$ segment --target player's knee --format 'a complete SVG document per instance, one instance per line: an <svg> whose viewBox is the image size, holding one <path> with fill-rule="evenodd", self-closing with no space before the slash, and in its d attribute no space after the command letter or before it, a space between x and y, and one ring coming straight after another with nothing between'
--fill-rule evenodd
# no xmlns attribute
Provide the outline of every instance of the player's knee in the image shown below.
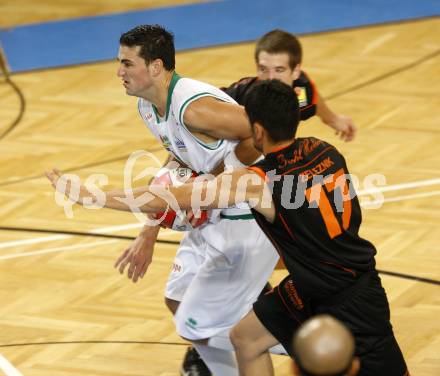
<svg viewBox="0 0 440 376"><path fill-rule="evenodd" d="M173 300L166 297L165 298L165 304L169 310L170 310L173 315L175 315L180 303L179 301Z"/></svg>
<svg viewBox="0 0 440 376"><path fill-rule="evenodd" d="M240 326L236 326L231 329L229 336L232 344L236 352L239 353L242 358L249 359L253 359L258 355L252 345L252 341L249 340L240 328Z"/></svg>
<svg viewBox="0 0 440 376"><path fill-rule="evenodd" d="M243 345L243 341L242 336L239 329L235 326L230 331L229 335L231 342L235 349L240 349Z"/></svg>

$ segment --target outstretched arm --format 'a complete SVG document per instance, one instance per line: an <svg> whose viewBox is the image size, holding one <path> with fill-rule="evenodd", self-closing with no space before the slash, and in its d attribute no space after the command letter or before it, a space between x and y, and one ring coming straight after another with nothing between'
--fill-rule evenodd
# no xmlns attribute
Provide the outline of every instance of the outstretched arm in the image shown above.
<svg viewBox="0 0 440 376"><path fill-rule="evenodd" d="M128 266L127 275L130 280L131 279L135 284L139 278L143 278L150 264L152 263L154 248L160 229L160 225L150 225L146 224L141 230L135 240L131 243L129 247L125 249L115 262L114 267L118 269L122 275ZM107 193L107 196L125 196L125 192L122 190L114 190ZM173 156L170 153L163 165L165 166L174 160Z"/></svg>
<svg viewBox="0 0 440 376"><path fill-rule="evenodd" d="M126 211L141 211L147 213L151 213L164 210L170 207L174 210L191 209L202 210L216 208L225 208L243 202L248 202L250 206L264 215L269 220L273 220L275 213L270 192L264 180L256 173L247 169L238 169L231 172L226 172L213 179L208 179L204 176L197 177L193 182L177 187L167 187L155 185L137 188L131 192L131 198L115 195L109 192L105 192L105 198L104 207ZM70 182L66 182L60 172L55 170L46 174L54 188L58 190L62 187L66 187L63 192L69 199L72 187ZM80 191L76 201L83 206L86 198L93 197L93 193L83 186L74 188Z"/></svg>
<svg viewBox="0 0 440 376"><path fill-rule="evenodd" d="M353 121L350 117L344 115L340 115L333 112L328 106L323 98L318 94L317 110L317 114L323 122L335 130L335 134L339 135L340 139L348 142L353 140L356 136L357 128Z"/></svg>

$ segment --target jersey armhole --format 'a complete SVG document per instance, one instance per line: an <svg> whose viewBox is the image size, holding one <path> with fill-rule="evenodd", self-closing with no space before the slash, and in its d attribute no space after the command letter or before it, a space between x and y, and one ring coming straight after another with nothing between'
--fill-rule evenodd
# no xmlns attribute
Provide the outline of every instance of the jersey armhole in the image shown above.
<svg viewBox="0 0 440 376"><path fill-rule="evenodd" d="M305 76L307 79L310 85L312 92L312 104L306 107L310 107L312 105L317 105L318 99L318 93L317 88L315 83L304 70L302 72Z"/></svg>
<svg viewBox="0 0 440 376"><path fill-rule="evenodd" d="M193 101L203 97L212 97L227 103L232 103L217 95L207 92L201 92L187 99L179 109L179 121L183 128L193 137L196 142L205 148L211 150L216 150L221 146L224 141L223 139L217 141L217 142L210 144L206 143L194 136L192 132L188 128L184 122L183 117L184 117L184 113L186 109Z"/></svg>

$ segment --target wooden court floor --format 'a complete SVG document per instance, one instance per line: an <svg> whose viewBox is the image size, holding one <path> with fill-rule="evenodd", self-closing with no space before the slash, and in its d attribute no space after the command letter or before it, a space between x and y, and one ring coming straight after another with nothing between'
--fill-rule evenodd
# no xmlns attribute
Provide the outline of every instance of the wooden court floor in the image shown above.
<svg viewBox="0 0 440 376"><path fill-rule="evenodd" d="M85 178L94 172L108 175L110 187L122 186L124 165L131 151L144 149L163 160L166 156L138 118L135 98L127 98L116 74L117 62L104 63L17 74L12 77L26 97L27 107L23 120L0 144L0 355L26 376L123 375L176 376L186 345L174 332L173 322L163 303L163 289L177 245L162 242L156 245L154 261L143 280L135 285L113 270L112 263L137 234L140 224L133 215L105 210L94 211L73 207L74 218L69 220L55 203L51 188L42 176L44 170L55 166ZM351 143L342 143L316 118L302 125L299 135L314 135L335 144L345 155L351 172L360 178L360 191L367 189L363 179L372 174L384 175L388 187L382 190L385 201L379 209L368 207L373 197L366 192L361 197L365 207L362 235L373 242L378 249L377 264L381 270L440 281L439 253L440 227L440 159L438 155L440 112L440 23L437 18L300 37L305 51L304 69L314 78L320 91L334 110L352 116L359 127L358 137ZM440 375L440 286L429 282L381 274L390 302L395 332L413 376ZM178 73L221 86L254 73L253 44L240 44L179 53L177 57ZM13 120L18 110L18 100L8 85L0 81L0 131ZM42 11L16 18L16 24L46 20L54 13L63 18L80 15L70 13L66 11L47 14ZM285 357L275 357L276 375L290 375L290 362ZM163 241L177 240L181 234L164 231L160 236ZM274 283L284 275L278 270L273 277ZM83 15L96 13L88 8ZM86 233L74 235L65 232Z"/></svg>

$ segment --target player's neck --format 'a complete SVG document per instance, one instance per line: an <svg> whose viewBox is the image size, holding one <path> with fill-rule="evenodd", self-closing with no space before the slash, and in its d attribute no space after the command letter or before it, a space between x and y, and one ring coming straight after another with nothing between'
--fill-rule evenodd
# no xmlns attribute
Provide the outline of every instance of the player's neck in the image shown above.
<svg viewBox="0 0 440 376"><path fill-rule="evenodd" d="M284 148L292 144L295 140L295 137L291 139L280 142L272 142L268 140L267 139L263 140L263 153L266 157L267 154L275 152Z"/></svg>
<svg viewBox="0 0 440 376"><path fill-rule="evenodd" d="M168 94L170 85L174 72L175 71L164 71L161 75L156 78L154 83L151 88L151 92L147 93L148 98L145 98L153 104L156 108L158 113L161 117L165 116L167 106Z"/></svg>

